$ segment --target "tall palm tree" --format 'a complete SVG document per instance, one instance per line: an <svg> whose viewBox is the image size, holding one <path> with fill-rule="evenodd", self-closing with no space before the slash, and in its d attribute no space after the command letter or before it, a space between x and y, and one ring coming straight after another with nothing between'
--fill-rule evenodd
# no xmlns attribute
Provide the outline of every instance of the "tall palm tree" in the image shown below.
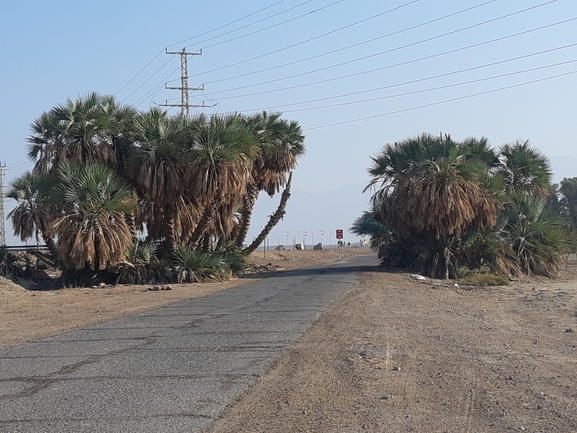
<svg viewBox="0 0 577 433"><path fill-rule="evenodd" d="M221 220L228 218L241 201L251 174L251 164L258 151L254 138L237 115L205 117L201 115L190 124L189 133L189 144L194 160L187 171L186 181L191 199L195 200L201 207L201 217L194 231L188 239L188 243L194 245L206 234L210 227L224 227L224 224L216 225L212 223L219 209L222 213L218 216ZM210 236L226 237L231 234L227 228L227 232L208 232Z"/></svg>
<svg viewBox="0 0 577 433"><path fill-rule="evenodd" d="M486 165L490 169L498 167L500 163L498 154L489 144L488 139L485 137L478 138L474 137L469 137L460 142L456 143L456 147L462 151L469 159L474 159L479 161Z"/></svg>
<svg viewBox="0 0 577 433"><path fill-rule="evenodd" d="M114 151L115 155L109 166L121 174L125 172L127 168L129 156L133 146L133 126L135 121L139 114L138 110L131 106L119 103L115 100L113 96L102 96L99 103L102 114L107 120L107 126L103 131L103 135Z"/></svg>
<svg viewBox="0 0 577 433"><path fill-rule="evenodd" d="M300 125L295 121L289 121L282 119L280 113L272 113L263 112L244 119L247 126L257 139L260 150L252 165L251 174L243 200L239 231L236 237L236 246L241 247L244 242L249 228L253 210L260 191L264 191L271 197L287 184L287 175L296 168L298 158L305 153L304 138Z"/></svg>
<svg viewBox="0 0 577 433"><path fill-rule="evenodd" d="M14 198L22 202L12 215L18 219L15 223L15 229L24 222L24 214L32 215L44 237L46 243L52 254L57 253L51 234L53 219L50 214L54 212L54 206L45 199L51 194L51 187L45 187L31 193L39 185L56 182L61 165L70 163L82 165L97 162L104 164L115 170L123 170L117 164L119 157L124 155L129 142L130 123L136 112L134 108L117 104L112 96L103 96L93 92L75 99L68 99L66 103L57 105L32 122L28 156L36 162L32 173L25 176L14 191ZM29 182L33 189L25 190L25 185ZM25 237L30 232L25 230L20 234ZM36 208L30 207L34 204Z"/></svg>
<svg viewBox="0 0 577 433"><path fill-rule="evenodd" d="M28 139L29 146L28 151L28 158L36 162L33 171L36 173L47 173L51 170L56 149L62 146L62 140L60 120L53 109L41 114L31 125L32 134Z"/></svg>
<svg viewBox="0 0 577 433"><path fill-rule="evenodd" d="M271 216L269 220L258 236L254 240L249 246L242 250L243 255L247 255L256 250L257 247L263 243L270 232L284 216L286 212L286 206L290 197L290 191L292 179L292 171L289 175L284 191L281 195L281 199L276 211Z"/></svg>
<svg viewBox="0 0 577 433"><path fill-rule="evenodd" d="M146 225L149 235L154 239L165 239L165 249L169 254L175 247L177 234L175 227L175 220L179 202L185 190L185 184L183 180L189 155L184 145L185 141L185 130L183 117L177 116L169 116L163 111L155 108L138 116L134 121L132 138L134 142L128 161L127 173L128 177L138 192L144 203L143 221Z"/></svg>

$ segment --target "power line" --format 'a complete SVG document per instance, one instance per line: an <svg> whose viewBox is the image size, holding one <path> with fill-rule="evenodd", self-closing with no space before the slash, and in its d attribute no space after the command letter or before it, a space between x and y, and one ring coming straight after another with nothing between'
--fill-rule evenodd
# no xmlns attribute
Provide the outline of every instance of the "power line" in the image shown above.
<svg viewBox="0 0 577 433"><path fill-rule="evenodd" d="M390 99L400 97L414 95L439 90L451 88L486 81L497 79L550 68L569 64L577 62L577 59L567 61L528 69L503 74L456 83L425 89L408 92L380 97L348 102L315 107L304 108L284 111L286 113L331 108L339 106L349 105L369 102L373 102L379 100Z"/></svg>
<svg viewBox="0 0 577 433"><path fill-rule="evenodd" d="M354 48L411 30L439 21L458 15L494 2L497 0L491 0L432 20L431 20L390 33L381 36L357 43L316 55L295 61L260 70L221 79L205 82L208 84L213 84L218 82L227 81L248 76L252 76L256 74L273 70L319 58L332 54ZM377 17L413 3L414 2L410 2L392 10L386 11L332 31L281 49L285 50L323 37L351 27L360 24ZM274 54L281 50L277 50L265 55ZM231 90L239 90L237 88Z"/></svg>
<svg viewBox="0 0 577 433"><path fill-rule="evenodd" d="M224 36L252 26L267 20L291 11L311 2L315 0L309 0L295 6L285 10L278 13L255 22L244 26L239 28L217 36L197 42L196 45ZM242 38L247 35L243 35L226 41L227 42ZM282 22L271 26L268 28L273 28L283 24L286 22ZM225 42L215 44L203 47L205 49ZM301 15L300 17L308 15L309 13ZM259 30L254 33L256 33L263 30ZM339 0L340 2L345 0ZM288 21L294 20L294 18Z"/></svg>
<svg viewBox="0 0 577 433"><path fill-rule="evenodd" d="M121 101L123 102L125 101L137 91L141 88L157 74L169 64L172 59L170 59L161 67L150 77L139 86L127 96Z"/></svg>
<svg viewBox="0 0 577 433"><path fill-rule="evenodd" d="M327 8L339 3L343 2L345 0L339 0L319 9L307 13L297 17L291 19L260 30L256 32L250 33L252 34L275 27L294 20L310 15L310 14ZM158 89L159 85L157 85L143 97L138 100L138 104L142 104L141 99L146 99L146 95L153 93L154 91ZM153 77L151 77L143 83L129 95L123 100L125 100L143 86L147 82ZM307 1L287 10L283 11L283 13L310 2L314 0L309 0ZM157 74L166 64L158 70L153 76ZM220 44L221 43L210 45L209 47ZM409 4L417 1L419 0L413 0ZM192 77L200 75L198 74L192 75ZM400 7L393 9L395 10L400 8ZM243 37L248 35L244 35Z"/></svg>
<svg viewBox="0 0 577 433"><path fill-rule="evenodd" d="M418 1L419 0L411 0L411 1L400 6L393 8L349 25L337 29L307 40L274 51L261 56L237 63L240 64L258 58L263 57L286 50L293 47L309 42L345 29L365 22L375 18L394 11L402 8ZM138 100L136 104L141 104L148 94L152 93L159 88L160 84L156 86L143 97ZM308 3L312 0L299 4L295 8ZM145 84L144 82L140 87L130 94L132 95L137 90ZM491 3L497 0L491 0L483 4ZM205 72L206 73L214 72L217 69ZM328 6L330 6L340 2L336 2ZM210 82L211 83L221 81L221 80ZM194 76L203 75L201 74L196 74ZM226 67L234 66L235 65L230 65ZM152 77L147 80L148 82ZM466 9L472 9L475 7ZM156 75L157 71L154 75Z"/></svg>
<svg viewBox="0 0 577 433"><path fill-rule="evenodd" d="M149 62L132 78L113 95L115 96L119 93L125 88L134 80L145 70L157 59L164 51L161 51Z"/></svg>
<svg viewBox="0 0 577 433"><path fill-rule="evenodd" d="M352 92L345 94L338 95L298 102L248 110L241 110L245 112L261 111L265 109L274 109L293 106L297 105L301 105L341 98L388 89L426 81L481 69L532 57L557 51L577 46L577 43L567 45L537 52L503 60L489 63L459 70L403 82L360 91ZM285 112L303 111L312 109L314 108L304 108L306 109L286 110L282 110Z"/></svg>
<svg viewBox="0 0 577 433"><path fill-rule="evenodd" d="M264 85L299 77L319 72L354 63L372 58L418 45L468 30L516 15L551 3L558 0L550 0L544 3L528 8L468 26L455 30L407 44L369 55L331 65L316 69L300 73L255 84L216 92L212 92L213 95L226 92Z"/></svg>
<svg viewBox="0 0 577 433"><path fill-rule="evenodd" d="M390 13L413 3L418 0L414 0L399 6L371 16L351 24L334 30L315 37L259 56L227 66L225 68L250 61L259 58L264 57L288 49L337 32L365 22L388 13ZM490 0L468 8L431 20L416 25L408 28L379 37L369 41L369 42L400 33L438 21L472 10L496 1L497 0ZM268 82L255 84L247 86L215 92L211 92L210 95L214 95L226 92L262 85L271 82L280 81L278 80L272 80ZM146 94L158 93L160 85L158 85ZM146 95L139 99L137 103L141 104L146 97ZM216 68L204 73L208 73L216 71L223 68ZM361 44L356 44L345 48L347 49ZM222 99L233 98L238 96L219 98ZM208 83L213 83L222 80L217 80L215 81L211 81ZM260 92L263 93L268 93L273 91ZM292 78L291 76L284 79Z"/></svg>
<svg viewBox="0 0 577 433"><path fill-rule="evenodd" d="M380 55L395 50L399 50L406 47L452 34L468 29L501 19L546 5L556 1L552 0L525 9L508 14L463 28L417 42L413 44L409 44L379 53L371 55L373 56ZM371 72L371 71L364 71L356 74L350 74L344 77L340 77L319 81L312 83L303 84L296 86L285 87L285 88L242 95L231 96L220 98L221 99L228 99L242 97L291 89L298 87L302 87L329 81L346 78L351 76L363 74ZM241 89L248 88L295 77L295 75L246 86L209 93L213 98L214 95ZM491 0L460 11L455 12L451 14L410 27L409 29L414 28L458 14L493 2L496 0ZM138 105L151 94L157 94L161 89L159 84L153 88L137 101ZM317 72L329 68L323 68L301 74L297 74L296 76L306 75L305 74ZM372 70L373 71L380 70L400 65L401 64L391 65L384 68L379 68ZM351 61L329 66L332 67L337 67L351 62ZM424 58L411 61L410 62L420 61L426 58L430 58L434 56L428 56ZM436 56L443 55L450 52L454 52L458 50L453 50L448 52L437 54ZM353 60L355 61L360 61L372 56L368 56L358 59ZM144 83L129 95L130 96L133 94L144 85ZM409 2L399 7L403 7L414 2ZM363 22L374 17L374 16L363 19ZM344 27L349 27L359 23L357 22ZM340 29L336 29L328 33L334 33ZM468 48L479 45L481 44L474 44L474 45L467 47ZM376 15L382 15L382 14L391 11L386 11ZM492 41L505 39L503 38L498 38ZM406 31L408 29L404 29L400 31ZM489 43L493 41L483 42L485 43ZM410 63L408 62L403 62L402 64ZM152 77L145 81L148 82ZM556 25L560 23L556 23L551 25ZM534 31L537 29L532 29L530 31ZM523 34L525 31L517 34ZM571 21L569 20L565 20L564 22ZM379 38L389 36L386 35ZM546 27L546 26L539 28L540 29ZM459 50L466 49L466 48L462 48ZM512 35L507 37L514 37ZM164 68L165 64L160 70ZM159 72L158 70L155 75ZM322 37L323 35L318 36Z"/></svg>
<svg viewBox="0 0 577 433"><path fill-rule="evenodd" d="M164 89L168 79L179 70L180 66L179 68L174 69L170 74L165 77L163 81L156 85L142 96L133 104L137 107L140 105L150 96L151 99L158 94L159 91ZM169 80L172 81L178 81L176 80Z"/></svg>
<svg viewBox="0 0 577 433"><path fill-rule="evenodd" d="M243 38L249 36L274 28L299 19L328 8L333 6L344 1L345 0L338 0L328 5L316 10L311 11L307 13L284 21L268 27L263 28L247 34L239 36L235 38L223 41L209 45L204 47L206 49ZM414 0L411 2L415 2L419 0Z"/></svg>
<svg viewBox="0 0 577 433"><path fill-rule="evenodd" d="M285 1L281 0L280 1L249 14L213 29L176 43L167 46L170 47L178 45L179 46L189 41L221 29L255 15L259 13L275 6ZM279 13L258 21L256 23L260 22L264 20L269 19L276 16L280 14ZM233 31L237 31L245 27L242 27ZM308 3L313 0L310 0L304 3ZM295 8L291 8L290 10ZM219 35L218 37L223 35Z"/></svg>
<svg viewBox="0 0 577 433"><path fill-rule="evenodd" d="M493 39L446 51L430 55L385 66L368 70L345 75L297 85L290 86L264 91L238 95L221 97L220 100L241 98L244 97L273 93L316 85L372 73L407 65L462 51L500 41L523 35L573 21L577 20L577 17L532 29ZM211 95L226 92L226 91L211 92ZM554 50L572 46L573 45L552 49ZM234 88L227 91L235 90Z"/></svg>
<svg viewBox="0 0 577 433"><path fill-rule="evenodd" d="M32 164L32 163L29 158L23 158L9 165L13 168L17 166L26 165Z"/></svg>
<svg viewBox="0 0 577 433"><path fill-rule="evenodd" d="M362 23L405 7L418 1L419 0L412 0L407 3L361 20L354 23L337 29L295 44L267 53L266 54L231 65L226 66L227 68L233 66L247 62L253 60L280 52L326 36L348 28ZM282 12L283 13L310 2L311 0L300 4L290 9L286 10ZM152 93L161 85L156 85L151 91L147 92L147 95ZM204 74L213 72L219 69L215 69L202 73ZM491 0L482 4L483 5L496 1L497 0ZM480 5L465 9L468 10L473 9L480 6ZM219 80L210 82L211 83L217 82L223 80ZM340 2L336 2L327 6L330 6ZM196 74L194 76L203 75L201 74ZM139 99L138 103L143 103ZM281 13L273 15L274 16L278 15ZM141 86L134 91L139 89L142 85ZM145 97L140 99L145 99L146 95ZM435 20L429 21L434 22ZM186 42L186 40L181 42ZM151 79L149 78L147 82ZM305 14L307 15L311 13ZM190 38L189 40L194 38ZM172 44L171 46L176 44ZM157 55L155 58L159 56ZM154 75L156 75L157 71Z"/></svg>
<svg viewBox="0 0 577 433"><path fill-rule="evenodd" d="M280 0L280 1L240 18L211 30L208 31L174 44L168 45L170 47L175 45L179 45L190 40L213 32L243 20L249 17L257 14L265 10L275 6L285 1L284 0ZM113 95L115 96L126 87L154 62L159 56L165 52L165 50L162 50L150 61L134 76L123 86Z"/></svg>
<svg viewBox="0 0 577 433"><path fill-rule="evenodd" d="M328 35L361 23L366 21L377 17L390 12L394 11L411 4L419 0L413 0L400 6L370 17L366 19L361 21L335 30L294 44L257 56L238 62L221 67L210 70L197 75L201 75L210 73L225 69L242 64L278 53L286 50L321 38Z"/></svg>
<svg viewBox="0 0 577 433"><path fill-rule="evenodd" d="M19 170L34 166L33 165L32 161L28 163L23 163L15 165L10 165L12 171L13 170Z"/></svg>
<svg viewBox="0 0 577 433"><path fill-rule="evenodd" d="M157 85L151 90L134 102L133 105L137 108L144 103L146 99L150 96L150 100L152 103L152 101L161 90L164 90L165 84L165 82L164 82Z"/></svg>
<svg viewBox="0 0 577 433"><path fill-rule="evenodd" d="M360 118L328 124L307 128L307 130L314 130L358 122L375 118L378 118L415 110L448 103L471 98L484 95L498 92L550 80L567 76L577 74L577 70L560 74L516 84L502 87L495 89L480 92L435 102L412 107Z"/></svg>

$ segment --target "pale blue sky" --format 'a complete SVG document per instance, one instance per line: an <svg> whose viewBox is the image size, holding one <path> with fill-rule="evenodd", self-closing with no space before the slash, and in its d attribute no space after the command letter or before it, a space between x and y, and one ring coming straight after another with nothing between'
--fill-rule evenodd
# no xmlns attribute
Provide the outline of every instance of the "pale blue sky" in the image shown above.
<svg viewBox="0 0 577 433"><path fill-rule="evenodd" d="M32 166L25 158L30 123L44 111L69 98L92 91L116 95L119 100L145 110L168 99L178 102L179 92L163 90L164 83L179 85L179 57L164 54L163 50L203 51L203 55L189 58L189 86L205 86L205 91L191 93L191 102L213 105L204 112L250 112L265 109L284 112L284 117L299 121L306 135L307 152L294 175L293 189L315 199L338 189L366 185L369 157L385 144L424 132L449 133L458 140L470 136L486 136L494 147L515 140L530 139L532 144L551 157L567 156L564 160L577 162L575 103L577 95L577 4L576 0L394 0L306 0L184 1L161 2L124 0L90 2L81 0L3 2L0 8L0 40L2 56L0 75L2 132L0 136L1 160L8 164L7 182ZM306 202L289 209L289 214L272 236L284 238L286 231L346 229L361 212L368 197L340 197L340 206L327 203L325 215L307 215ZM270 212L277 204L264 199L256 211ZM555 168L558 176L576 176L565 167ZM258 227L266 216L256 216L254 225Z"/></svg>

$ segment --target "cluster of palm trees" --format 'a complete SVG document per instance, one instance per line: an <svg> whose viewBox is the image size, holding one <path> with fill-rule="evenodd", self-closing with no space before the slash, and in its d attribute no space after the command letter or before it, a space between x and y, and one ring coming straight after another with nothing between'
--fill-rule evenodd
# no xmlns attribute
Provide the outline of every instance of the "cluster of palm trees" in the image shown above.
<svg viewBox="0 0 577 433"><path fill-rule="evenodd" d="M373 156L369 172L371 180L365 190L372 190L372 208L356 220L351 229L355 234L371 236L372 245L378 252L384 266L405 267L434 278L454 278L469 270L489 268L491 272L507 275L526 273L552 277L555 273L562 255L575 250L575 229L577 225L577 178L563 180L560 186L551 184L551 170L548 158L525 142L506 143L497 150L490 147L486 138L455 141L449 136L423 135L384 146L380 152Z"/></svg>
<svg viewBox="0 0 577 433"><path fill-rule="evenodd" d="M64 269L63 278L65 284L87 284L93 282L96 275L113 274L131 258L146 256L150 265L153 260L168 280L174 258L186 256L193 263L202 253L204 258L221 258L229 252L248 254L257 247L283 215L289 195L292 172L304 150L304 137L298 122L283 119L280 114L262 113L250 116L236 114L207 116L202 114L189 118L156 109L140 112L132 107L120 104L111 97L93 93L54 107L33 122L28 156L35 162L34 169L13 181L8 196L17 200L18 205L10 214L15 234L23 240L40 236ZM283 189L282 200L263 231L252 244L243 249L254 205L261 190L272 196ZM184 270L182 266L177 275L197 275Z"/></svg>

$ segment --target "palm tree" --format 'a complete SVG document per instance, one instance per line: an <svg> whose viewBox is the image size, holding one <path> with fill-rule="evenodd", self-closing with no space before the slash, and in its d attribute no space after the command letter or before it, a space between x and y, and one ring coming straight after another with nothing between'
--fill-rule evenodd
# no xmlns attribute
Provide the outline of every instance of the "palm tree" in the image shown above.
<svg viewBox="0 0 577 433"><path fill-rule="evenodd" d="M244 242L249 228L253 210L260 191L264 191L271 197L287 184L287 175L297 167L297 159L305 153L304 138L300 125L295 121L289 121L282 119L280 113L269 114L265 112L261 113L244 119L247 126L255 136L259 144L260 151L253 161L250 178L243 199L239 231L236 237L236 246L241 247Z"/></svg>
<svg viewBox="0 0 577 433"><path fill-rule="evenodd" d="M113 117L102 108L106 105L110 105L111 98L102 96L94 92L74 100L68 99L66 103L54 107L48 112L43 114L32 125L32 134L29 140L30 145L29 156L36 161L34 171L42 173L56 170L65 160L77 164L85 164L89 162L98 162L114 167L116 162L116 154L111 134L113 122Z"/></svg>
<svg viewBox="0 0 577 433"><path fill-rule="evenodd" d="M543 195L545 196L549 194L549 186L551 182L552 173L550 163L547 157L536 149L531 147L528 140L522 143L518 142L503 145L500 149L500 154L501 164L497 171L505 180L506 191L508 194L523 193Z"/></svg>
<svg viewBox="0 0 577 433"><path fill-rule="evenodd" d="M560 183L559 191L562 195L562 201L568 215L571 220L573 227L573 229L577 229L577 177L572 178L564 178Z"/></svg>
<svg viewBox="0 0 577 433"><path fill-rule="evenodd" d="M485 137L478 138L474 137L469 137L462 141L463 142L456 143L456 147L464 152L467 156L467 158L471 158L481 162L491 169L498 167L500 163L499 156L489 144L488 139Z"/></svg>
<svg viewBox="0 0 577 433"><path fill-rule="evenodd" d="M508 221L503 230L504 242L511 246L518 260L519 265L524 273L551 277L555 275L560 258L559 253L563 251L565 240L565 223L546 207L547 199L537 194L515 193L511 197L511 201L506 209Z"/></svg>
<svg viewBox="0 0 577 433"><path fill-rule="evenodd" d="M431 231L437 236L458 234L467 229L479 230L494 225L496 221L496 212L499 204L489 189L486 177L488 168L484 160L491 159L490 154L485 150L479 151L484 144L471 139L462 143L456 143L449 136L439 137L424 134L413 139L408 139L393 145L386 145L380 153L372 158L373 164L368 172L373 177L365 190L380 184L381 188L373 195L373 201L380 204L384 222L397 230L403 235L408 235ZM480 159L479 154L486 155Z"/></svg>
<svg viewBox="0 0 577 433"><path fill-rule="evenodd" d="M51 223L55 215L55 209L51 205L48 198L51 188L55 185L56 179L48 175L43 175L28 172L11 182L7 197L11 198L17 201L18 205L7 215L12 221L14 234L24 241L32 237L36 239L37 244L39 244L39 236L41 235L52 256L56 258L58 255L58 250L53 239L53 234Z"/></svg>
<svg viewBox="0 0 577 433"><path fill-rule="evenodd" d="M57 148L61 147L63 138L60 132L61 127L59 119L54 110L50 110L41 114L31 125L32 134L28 139L29 144L28 157L35 162L34 173L48 173L51 169L53 164L54 154Z"/></svg>
<svg viewBox="0 0 577 433"><path fill-rule="evenodd" d="M189 148L194 158L187 171L186 180L188 187L189 198L199 204L201 210L201 217L193 233L186 239L190 245L194 245L206 235L220 237L229 237L232 229L228 224L223 224L224 219L231 217L232 212L240 204L250 178L252 161L257 154L258 150L253 137L236 115L206 117L201 115L190 124L189 133ZM214 219L220 207L219 217L221 224L214 224ZM213 229L220 227L221 230L210 232L211 224Z"/></svg>
<svg viewBox="0 0 577 433"><path fill-rule="evenodd" d="M99 164L91 164L80 166L65 162L60 167L58 178L59 182L52 192L53 198L63 211L63 215L55 219L52 226L57 236L61 260L65 267L76 271L91 270L103 270L124 260L127 249L132 245L132 237L124 215L132 211L133 204L131 190L116 173Z"/></svg>
<svg viewBox="0 0 577 433"><path fill-rule="evenodd" d="M384 145L379 153L371 157L371 165L367 171L371 179L364 192L373 189L377 190L376 195L384 195L393 184L397 176L412 167L416 164L432 158L432 154L439 156L437 151L441 146L442 138L425 133L419 136L406 139L402 141Z"/></svg>
<svg viewBox="0 0 577 433"><path fill-rule="evenodd" d="M496 163L495 155L488 146L486 139L479 140L471 138L459 143L452 140L450 136L440 137L425 134L384 146L380 153L372 157L372 165L368 170L372 178L366 189L377 189L372 198L374 205L380 206L380 218L384 224L394 229L393 238L397 248L413 250L401 255L430 264L420 270L439 276L449 277L452 258L458 245L458 238L463 232L487 230L496 224L498 212L502 205L494 190L494 182L489 175L490 165Z"/></svg>
<svg viewBox="0 0 577 433"><path fill-rule="evenodd" d="M421 163L411 170L398 176L394 189L384 202L381 209L386 221L401 233L410 235L431 231L438 237L445 235L458 235L465 230L482 230L496 224L497 210L500 205L491 192L479 182L483 166L461 157L456 157Z"/></svg>
<svg viewBox="0 0 577 433"><path fill-rule="evenodd" d="M107 120L107 126L103 130L103 135L105 138L106 142L110 143L115 153L114 158L108 166L121 174L126 171L128 164L128 159L134 143L133 134L133 125L139 113L134 107L119 103L111 96L102 96L99 103L102 114Z"/></svg>
<svg viewBox="0 0 577 433"><path fill-rule="evenodd" d="M49 200L61 166L70 163L82 165L94 162L100 162L115 170L124 168L116 166L120 155L124 156L129 145L130 124L136 112L134 108L117 104L112 96L103 96L93 92L77 99L68 99L65 104L56 105L33 122L31 126L32 133L29 139L29 149L28 156L36 162L32 173L24 176L13 191L15 199L21 201L21 205L13 213L15 231L20 227L25 230L19 232L23 237L31 236L30 230L25 227L26 218L31 218L42 234L47 245L53 255L57 252L52 236L54 213L59 211Z"/></svg>
<svg viewBox="0 0 577 433"><path fill-rule="evenodd" d="M185 190L185 184L183 180L189 155L184 145L185 139L184 120L179 116L171 117L159 109L153 109L138 116L134 122L133 133L134 144L129 155L127 173L128 177L142 199L144 210L142 216L151 239L165 239L165 250L170 253L174 249L176 238L175 220L179 202Z"/></svg>

